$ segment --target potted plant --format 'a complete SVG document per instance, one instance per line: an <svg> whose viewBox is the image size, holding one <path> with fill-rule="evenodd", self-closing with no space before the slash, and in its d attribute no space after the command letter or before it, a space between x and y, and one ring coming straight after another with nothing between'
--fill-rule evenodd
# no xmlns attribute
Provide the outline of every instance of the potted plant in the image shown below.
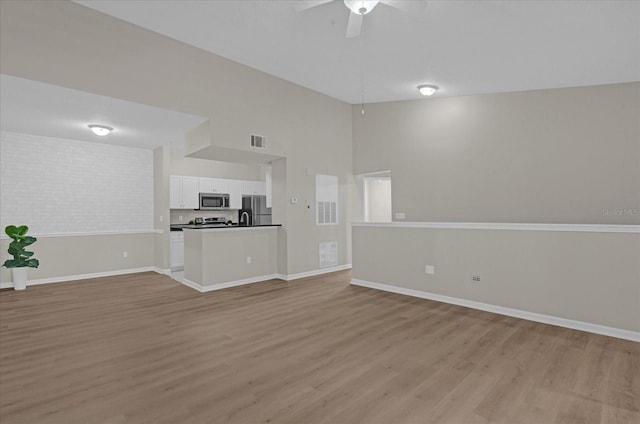
<svg viewBox="0 0 640 424"><path fill-rule="evenodd" d="M12 277L15 290L22 290L26 288L27 272L29 267L36 268L39 266L39 261L32 257L35 252L26 251L26 247L34 243L37 239L31 236L27 236L28 227L23 225L18 227L11 225L5 228L5 232L13 241L9 244L8 253L13 256L13 259L9 259L4 262L3 266L12 269Z"/></svg>

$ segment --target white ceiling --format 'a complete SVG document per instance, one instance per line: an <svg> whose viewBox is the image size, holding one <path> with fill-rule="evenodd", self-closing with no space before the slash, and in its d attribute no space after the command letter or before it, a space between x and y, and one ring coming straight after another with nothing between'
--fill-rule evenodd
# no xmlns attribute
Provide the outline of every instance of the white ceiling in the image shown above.
<svg viewBox="0 0 640 424"><path fill-rule="evenodd" d="M78 3L350 103L356 104L362 101L361 81L364 81L364 102L375 102L419 98L416 87L420 83L434 83L442 88L435 96L448 96L604 84L640 80L640 1L451 1L430 1L421 13L409 14L382 4L365 16L363 36L347 40L344 36L349 11L340 0L300 12L295 11L293 1L152 1L148 0L108 1L86 0Z"/></svg>
<svg viewBox="0 0 640 424"><path fill-rule="evenodd" d="M39 135L51 137L104 143L150 149L163 145L180 146L186 132L204 122L206 118L166 110L75 90L0 74L0 130ZM106 137L95 136L88 128L89 123L111 126L115 130Z"/></svg>

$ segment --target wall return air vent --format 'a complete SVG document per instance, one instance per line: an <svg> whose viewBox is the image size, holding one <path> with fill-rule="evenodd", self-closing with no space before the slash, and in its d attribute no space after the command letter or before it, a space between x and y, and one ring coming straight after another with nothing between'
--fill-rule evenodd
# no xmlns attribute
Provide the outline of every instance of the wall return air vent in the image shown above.
<svg viewBox="0 0 640 424"><path fill-rule="evenodd" d="M255 148L265 149L266 147L266 139L264 136L251 134L250 139L250 145Z"/></svg>

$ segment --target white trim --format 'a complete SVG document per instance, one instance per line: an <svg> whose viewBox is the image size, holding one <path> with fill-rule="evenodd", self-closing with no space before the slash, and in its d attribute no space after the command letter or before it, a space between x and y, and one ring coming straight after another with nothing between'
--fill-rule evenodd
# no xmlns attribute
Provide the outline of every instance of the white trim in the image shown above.
<svg viewBox="0 0 640 424"><path fill-rule="evenodd" d="M152 268L151 266L151 270L157 273L169 276L171 276L171 274L172 270L170 268L164 269L162 269L158 267L153 266Z"/></svg>
<svg viewBox="0 0 640 424"><path fill-rule="evenodd" d="M386 176L392 177L391 176L391 172L392 172L389 168L389 170L378 171L361 174L356 175L356 177L366 178L370 177L381 176L381 174L389 174L384 176Z"/></svg>
<svg viewBox="0 0 640 424"><path fill-rule="evenodd" d="M281 227L283 226L275 224L277 225L253 226L237 226L214 228L193 229L191 228L183 228L183 231L196 231L200 233L208 233L213 232L217 233L220 232L235 231L233 232L241 231L264 230L283 228Z"/></svg>
<svg viewBox="0 0 640 424"><path fill-rule="evenodd" d="M426 292L394 286L393 285L377 283L356 279L352 279L351 284L364 287L410 296L481 310L489 312L557 326L563 327L639 342L640 342L640 332L633 331L615 328L558 317L504 307Z"/></svg>
<svg viewBox="0 0 640 424"><path fill-rule="evenodd" d="M325 274L344 270L351 269L353 264L344 264L346 265L341 265L333 267L319 269L293 274L285 275L279 274L278 278L288 281L294 280L296 279L308 277Z"/></svg>
<svg viewBox="0 0 640 424"><path fill-rule="evenodd" d="M349 269L353 266L349 264L334 267L314 270L290 275L278 274L274 274L234 281L205 286L184 278L181 282L185 285L201 292L205 292L219 290L232 287L260 282L275 279L279 279L287 281L339 271Z"/></svg>
<svg viewBox="0 0 640 424"><path fill-rule="evenodd" d="M278 278L277 274L268 275L262 276L245 279L210 285L201 285L185 278L182 281L183 284L187 286L202 292L216 291L219 290L233 287L261 282Z"/></svg>
<svg viewBox="0 0 640 424"><path fill-rule="evenodd" d="M203 292L203 286L200 285L192 281L185 278L181 279L183 280L175 280L178 281L184 285L191 288L196 290L200 292Z"/></svg>
<svg viewBox="0 0 640 424"><path fill-rule="evenodd" d="M153 271L157 272L160 270L155 267L142 267L140 268L126 269L110 271L85 274L81 274L57 277L29 280L27 282L27 286L54 283L66 282L87 279L112 276L137 273ZM9 288L13 288L13 282L0 283L0 289Z"/></svg>
<svg viewBox="0 0 640 424"><path fill-rule="evenodd" d="M117 235L140 234L163 234L165 230L151 229L149 230L126 230L114 231L92 232L63 233L43 233L29 234L29 235L40 238L68 237L87 236ZM0 239L9 239L9 237L5 235L1 235Z"/></svg>
<svg viewBox="0 0 640 424"><path fill-rule="evenodd" d="M640 233L640 225L595 224L550 224L528 223L484 223L462 222L356 222L352 222L352 227L377 227L400 228L419 228L444 229L496 230L544 231L579 232L629 233Z"/></svg>
<svg viewBox="0 0 640 424"><path fill-rule="evenodd" d="M351 264L347 264L334 267L304 272L290 275L274 274L256 277L217 284L209 286L202 286L187 279L183 279L182 283L201 292L205 292L259 282L274 279L279 279L287 281L349 269L351 269ZM171 276L171 268L163 269L153 266L151 267L146 267L102 272L86 274L82 274L33 280L27 281L27 286L43 284L64 282L87 279L152 271L164 275ZM0 289L13 288L13 281L0 284Z"/></svg>

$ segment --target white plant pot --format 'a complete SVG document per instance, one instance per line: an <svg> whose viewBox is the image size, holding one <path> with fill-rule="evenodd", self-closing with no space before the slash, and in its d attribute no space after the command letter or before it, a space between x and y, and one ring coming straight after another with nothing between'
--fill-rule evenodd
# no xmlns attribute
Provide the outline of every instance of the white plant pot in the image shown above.
<svg viewBox="0 0 640 424"><path fill-rule="evenodd" d="M28 271L28 267L17 267L12 269L12 274L14 290L24 290L26 287Z"/></svg>

